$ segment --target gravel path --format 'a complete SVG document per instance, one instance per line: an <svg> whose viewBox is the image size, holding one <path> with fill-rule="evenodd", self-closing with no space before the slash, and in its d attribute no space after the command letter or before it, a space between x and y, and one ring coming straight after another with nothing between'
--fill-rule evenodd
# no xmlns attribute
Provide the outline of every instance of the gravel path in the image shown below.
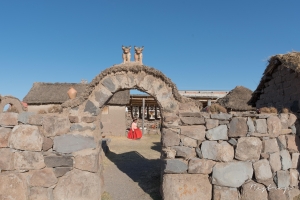
<svg viewBox="0 0 300 200"><path fill-rule="evenodd" d="M104 176L105 190L107 195L106 199L115 200L152 200L150 199L160 200L161 198L159 191L160 187L160 154L161 148L160 141L161 135L145 135L139 140L130 140L124 137L108 137L112 140L109 145L110 152L106 156L104 160Z"/></svg>

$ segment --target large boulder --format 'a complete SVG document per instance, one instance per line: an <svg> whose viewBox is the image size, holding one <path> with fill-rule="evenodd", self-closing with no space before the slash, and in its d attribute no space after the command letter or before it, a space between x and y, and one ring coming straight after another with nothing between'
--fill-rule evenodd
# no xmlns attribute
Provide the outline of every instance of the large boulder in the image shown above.
<svg viewBox="0 0 300 200"><path fill-rule="evenodd" d="M236 151L235 158L242 161L251 160L259 160L262 148L262 143L260 139L259 138L251 137L242 137L238 139L238 141Z"/></svg>
<svg viewBox="0 0 300 200"><path fill-rule="evenodd" d="M238 117L234 117L231 121L229 125L229 129L228 136L231 137L242 137L247 135L248 129L247 123L245 118Z"/></svg>
<svg viewBox="0 0 300 200"><path fill-rule="evenodd" d="M25 180L18 174L16 173L0 173L0 199L3 200L27 200L28 194L28 187Z"/></svg>
<svg viewBox="0 0 300 200"><path fill-rule="evenodd" d="M204 141L201 145L201 150L203 157L204 158L213 160L218 161L228 162L233 160L234 156L234 149L228 142L224 141L221 141L223 142L219 143L216 141Z"/></svg>

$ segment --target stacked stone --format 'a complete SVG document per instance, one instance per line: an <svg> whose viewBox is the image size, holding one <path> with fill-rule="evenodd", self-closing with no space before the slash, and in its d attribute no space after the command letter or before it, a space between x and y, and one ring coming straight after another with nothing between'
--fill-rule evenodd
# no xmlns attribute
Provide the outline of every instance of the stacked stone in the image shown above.
<svg viewBox="0 0 300 200"><path fill-rule="evenodd" d="M163 191L164 199L189 199L216 200L227 199L236 200L241 199L280 200L291 199L300 194L298 186L299 180L299 163L298 165L299 156L300 142L299 137L296 133L295 123L297 119L294 114L282 114L278 115L270 114L248 114L244 113L226 114L227 113L213 114L196 112L192 112L184 110L179 110L179 114L181 122L179 128L164 128L162 137L164 149L162 155L164 159L164 169Z"/></svg>
<svg viewBox="0 0 300 200"><path fill-rule="evenodd" d="M101 160L100 147L93 134L94 134L96 117L91 114L88 106L86 106L87 110L84 115L80 115L78 109L71 109L70 116L66 115L55 116L49 115L43 115L26 112L20 114L7 112L0 115L0 199L31 200L92 199L100 199L102 183L101 176Z"/></svg>

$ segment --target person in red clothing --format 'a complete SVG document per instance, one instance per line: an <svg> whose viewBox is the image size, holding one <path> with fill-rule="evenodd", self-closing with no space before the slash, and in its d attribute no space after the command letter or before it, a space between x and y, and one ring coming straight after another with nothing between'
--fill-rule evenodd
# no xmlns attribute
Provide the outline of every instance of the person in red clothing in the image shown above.
<svg viewBox="0 0 300 200"><path fill-rule="evenodd" d="M128 137L130 139L140 139L142 137L142 133L140 129L137 126L137 119L135 119L137 118L133 119L133 121L131 125L131 129L129 130L127 138Z"/></svg>

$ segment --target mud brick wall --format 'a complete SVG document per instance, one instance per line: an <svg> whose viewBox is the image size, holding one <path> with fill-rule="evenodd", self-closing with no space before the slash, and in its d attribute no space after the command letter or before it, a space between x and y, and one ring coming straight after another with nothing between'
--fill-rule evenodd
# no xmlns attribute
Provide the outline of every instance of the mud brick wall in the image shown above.
<svg viewBox="0 0 300 200"><path fill-rule="evenodd" d="M256 103L257 108L273 106L280 110L285 107L288 108L294 112L300 111L299 103L300 95L299 87L300 83L300 79L298 77L297 73L285 67L280 67L275 69L269 81L265 82L265 87L262 92L262 93Z"/></svg>
<svg viewBox="0 0 300 200"><path fill-rule="evenodd" d="M296 133L295 123L297 119L295 115L291 114L282 114L278 115L266 114L248 114L244 113L228 114L223 113L219 114L214 114L195 112L189 112L185 110L179 111L180 120L178 128L164 128L162 139L163 147L162 156L164 160L163 172L165 173L162 187L163 191L164 199L186 199L217 200L226 199L237 200L241 199L280 200L291 199L300 194L298 187L299 181L299 156L300 142L299 137Z"/></svg>

